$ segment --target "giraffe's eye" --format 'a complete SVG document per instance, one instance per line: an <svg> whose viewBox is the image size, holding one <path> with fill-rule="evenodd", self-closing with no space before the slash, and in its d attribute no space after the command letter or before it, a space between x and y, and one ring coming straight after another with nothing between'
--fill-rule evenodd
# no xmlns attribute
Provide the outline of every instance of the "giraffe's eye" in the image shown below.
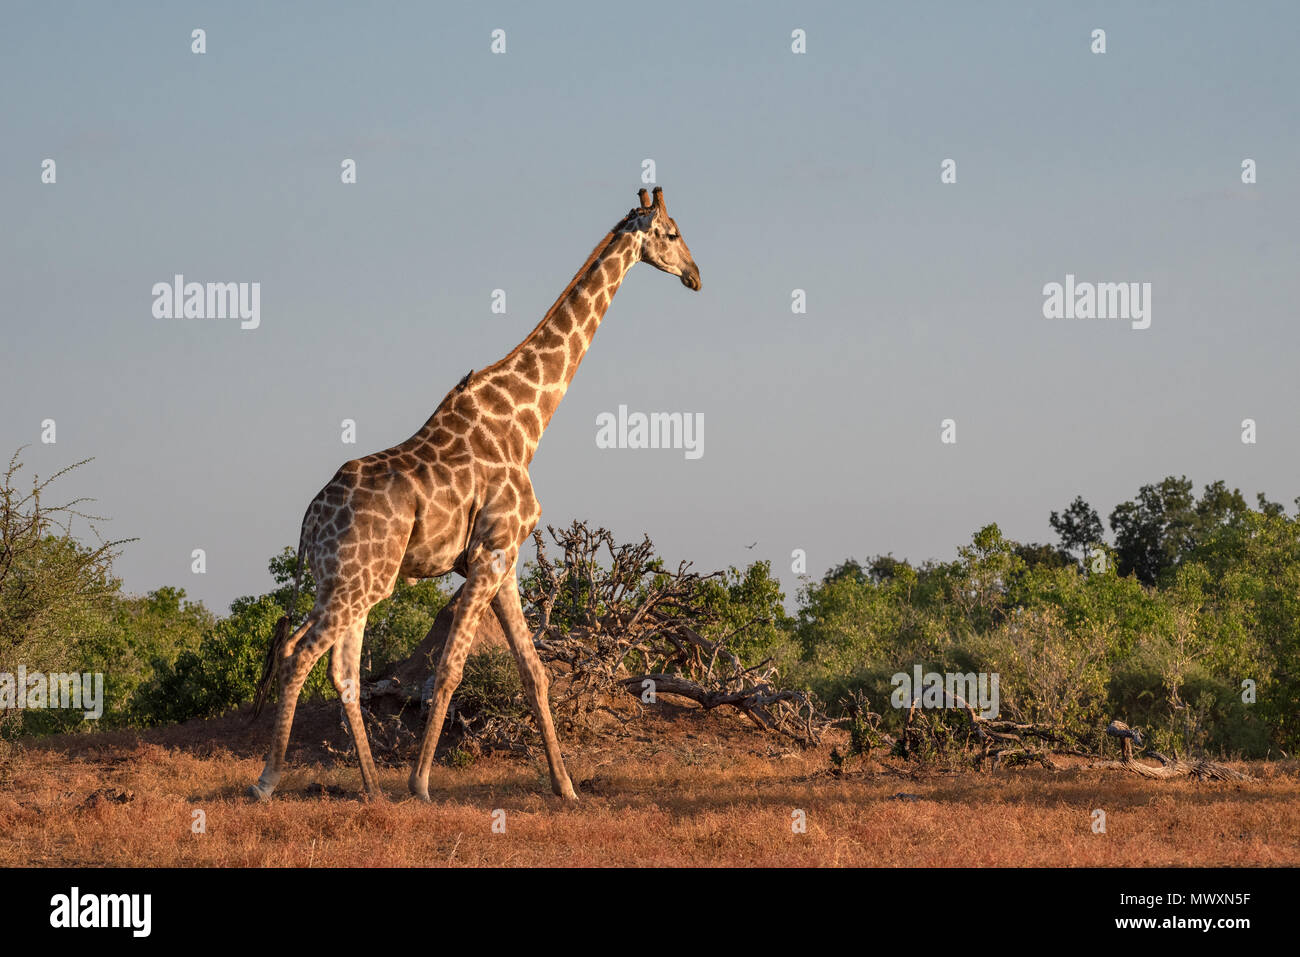
<svg viewBox="0 0 1300 957"><path fill-rule="evenodd" d="M675 240L678 238L678 234L674 233L669 233L666 238L670 240Z"/></svg>

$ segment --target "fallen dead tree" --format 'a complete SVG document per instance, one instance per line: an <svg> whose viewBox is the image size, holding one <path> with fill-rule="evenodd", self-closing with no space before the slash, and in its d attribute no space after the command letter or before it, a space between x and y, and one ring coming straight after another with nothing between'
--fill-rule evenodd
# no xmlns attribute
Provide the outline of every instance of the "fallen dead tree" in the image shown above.
<svg viewBox="0 0 1300 957"><path fill-rule="evenodd" d="M522 598L538 654L550 673L552 709L558 724L571 730L596 729L601 719L627 724L662 699L690 702L702 709L733 708L757 728L808 748L817 745L830 722L813 701L801 692L779 686L777 669L769 659L747 667L727 644L758 621L747 621L720 635L720 615L704 601L702 584L722 574L699 575L685 561L672 571L655 557L651 540L618 545L609 531L576 522L564 529L547 528L562 556L552 561L540 530L534 533L536 563L522 585ZM486 750L530 751L534 725L495 617L487 613L479 628L462 683L453 698L444 739L474 754ZM417 748L435 670L460 598L459 590L412 655L362 685L363 714L376 756L401 761Z"/></svg>
<svg viewBox="0 0 1300 957"><path fill-rule="evenodd" d="M1107 734L1120 739L1122 756L1120 761L1109 760L1094 762L1090 767L1103 770L1119 770L1128 771L1150 779L1164 780L1182 777L1191 777L1197 780L1242 781L1253 780L1250 775L1239 772L1222 764L1203 759L1191 762L1180 759L1176 754L1171 758L1153 750L1149 755L1160 763L1157 767L1136 761L1133 754L1134 743L1141 748L1142 740L1140 732L1119 721L1113 721L1106 729Z"/></svg>
<svg viewBox="0 0 1300 957"><path fill-rule="evenodd" d="M536 572L524 589L524 601L536 611L535 643L541 657L567 685L555 705L577 715L601 709L617 689L646 706L664 695L686 699L708 710L724 706L736 709L760 729L780 734L804 746L815 746L828 722L804 693L777 686L777 670L769 659L747 667L726 645L735 635L760 622L749 621L710 641L700 631L718 625L718 616L700 601L700 584L721 574L700 576L685 561L671 572L656 559L648 537L638 544L616 545L610 532L577 522L562 531L547 529L564 554L558 563L550 561L540 532L534 534L537 551ZM563 616L556 622L557 604Z"/></svg>
<svg viewBox="0 0 1300 957"><path fill-rule="evenodd" d="M980 770L988 760L993 767L1035 763L1051 770L1059 770L1051 756L1083 753L1062 730L1043 724L982 716L960 696L944 690L947 705L965 713L969 723L955 729L944 713L922 708L920 694L912 699L902 731L894 750L902 757L948 752L955 745L973 760L975 767Z"/></svg>
<svg viewBox="0 0 1300 957"><path fill-rule="evenodd" d="M1204 781L1250 781L1250 776L1219 763L1204 759L1189 761L1152 751L1149 756L1160 763L1155 766L1139 762L1134 756L1133 746L1142 747L1142 733L1115 719L1104 730L1121 741L1121 761L1109 760L1085 748L1065 730L1040 723L984 717L958 695L944 691L946 710L922 709L919 695L913 698L898 738L880 731L881 715L871 712L863 695L855 695L843 703L848 716L839 723L847 724L850 734L849 755L868 756L874 748L886 744L894 756L925 761L947 757L971 761L977 770L990 760L992 767L1037 764L1051 771L1062 770L1054 758L1064 756L1092 758L1089 769L1124 770L1149 779L1162 780L1183 777ZM831 755L836 771L842 768L847 757L836 750ZM965 722L951 720L954 711L965 714Z"/></svg>

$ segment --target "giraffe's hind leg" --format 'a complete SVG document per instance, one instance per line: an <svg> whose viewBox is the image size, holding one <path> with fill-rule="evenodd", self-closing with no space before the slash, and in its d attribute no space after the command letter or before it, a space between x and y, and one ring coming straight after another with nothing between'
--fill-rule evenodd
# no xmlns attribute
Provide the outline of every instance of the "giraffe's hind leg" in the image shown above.
<svg viewBox="0 0 1300 957"><path fill-rule="evenodd" d="M301 689L316 662L335 642L339 635L338 627L327 614L316 618L300 639L287 645L280 666L283 683L272 741L264 770L258 781L247 789L249 798L261 801L269 800L285 769L285 759L296 706Z"/></svg>
<svg viewBox="0 0 1300 957"><path fill-rule="evenodd" d="M363 618L350 626L342 638L333 648L331 660L331 678L339 694L360 762L363 784L369 798L380 801L384 798L368 742L360 702L360 668L365 622Z"/></svg>

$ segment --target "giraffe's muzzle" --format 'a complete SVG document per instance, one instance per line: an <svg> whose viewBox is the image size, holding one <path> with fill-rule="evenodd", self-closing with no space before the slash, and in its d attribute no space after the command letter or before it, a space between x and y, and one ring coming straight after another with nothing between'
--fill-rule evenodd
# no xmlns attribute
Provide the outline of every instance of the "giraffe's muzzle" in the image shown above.
<svg viewBox="0 0 1300 957"><path fill-rule="evenodd" d="M701 287L700 273L698 268L693 262L684 268L681 274L681 283L693 291L699 291Z"/></svg>

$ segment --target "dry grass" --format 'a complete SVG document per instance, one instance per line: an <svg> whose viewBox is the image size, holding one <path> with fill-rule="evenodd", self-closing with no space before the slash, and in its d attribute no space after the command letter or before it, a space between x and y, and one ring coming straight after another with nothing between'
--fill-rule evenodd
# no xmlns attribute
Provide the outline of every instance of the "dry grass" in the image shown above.
<svg viewBox="0 0 1300 957"><path fill-rule="evenodd" d="M918 773L901 765L874 763L866 770L837 778L828 774L826 752L790 752L727 715L675 712L648 720L633 731L565 742L571 773L583 797L577 808L565 808L549 791L543 758L484 758L465 769L435 768L431 807L406 799L404 767L380 771L389 802L360 802L357 767L325 759L319 747L296 747L296 761L271 805L251 805L241 795L261 771L267 728L250 729L232 718L146 733L81 736L35 741L0 769L0 866L57 865L371 866L656 865L784 866L863 865L1021 866L1300 865L1300 767L1294 761L1250 766L1259 781L1240 785L1145 781L1130 775L1073 768L1056 774L1036 769L962 774ZM341 740L330 706L303 706L294 741ZM1093 834L1090 813L1099 807L1107 813L1107 834ZM793 810L807 813L807 832L792 833ZM492 810L505 810L506 833L492 832ZM191 833L194 810L206 814L206 834Z"/></svg>

